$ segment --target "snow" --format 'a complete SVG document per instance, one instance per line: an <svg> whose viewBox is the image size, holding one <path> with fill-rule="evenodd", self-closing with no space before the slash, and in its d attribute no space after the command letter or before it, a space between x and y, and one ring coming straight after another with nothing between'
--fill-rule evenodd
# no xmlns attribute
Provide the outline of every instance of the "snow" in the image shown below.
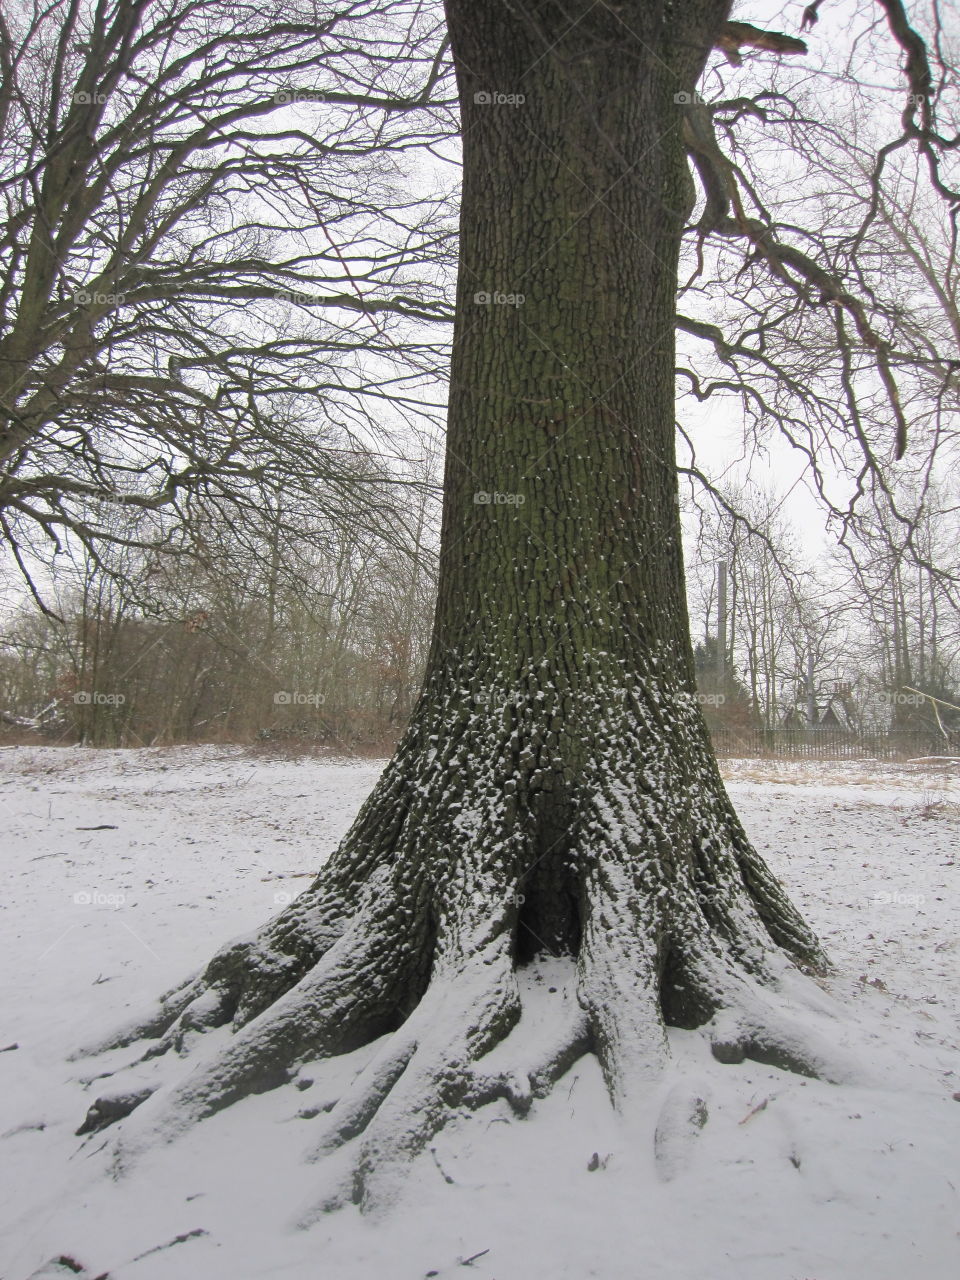
<svg viewBox="0 0 960 1280"><path fill-rule="evenodd" d="M381 1046L303 1068L297 1081L215 1115L118 1178L109 1176L113 1130L82 1139L73 1135L102 1086L85 1076L131 1060L132 1049L93 1060L67 1061L72 1052L137 1012L205 961L220 942L254 927L297 893L337 841L380 772L380 762L276 758L237 747L136 751L12 747L0 751L0 819L7 834L0 855L7 887L0 903L0 1051L0 1106L0 1275L21 1280L62 1254L113 1280L260 1280L265 1277L409 1280L470 1275L479 1280L869 1280L955 1280L960 1273L960 1035L960 909L957 898L960 766L938 760L909 764L727 761L724 771L748 831L826 944L838 970L825 986L843 1008L836 1039L858 1048L873 1084L832 1086L755 1064L721 1065L698 1032L670 1031L673 1062L667 1076L626 1120L612 1113L595 1061L582 1058L524 1121L499 1102L449 1126L411 1168L400 1200L386 1214L364 1218L353 1208L323 1217L307 1231L296 1227L316 1202L324 1163L307 1163L329 1104ZM571 1014L572 972L557 960L522 973L523 1035L534 1043ZM187 1064L170 1056L122 1075L123 1087L175 1078Z"/></svg>

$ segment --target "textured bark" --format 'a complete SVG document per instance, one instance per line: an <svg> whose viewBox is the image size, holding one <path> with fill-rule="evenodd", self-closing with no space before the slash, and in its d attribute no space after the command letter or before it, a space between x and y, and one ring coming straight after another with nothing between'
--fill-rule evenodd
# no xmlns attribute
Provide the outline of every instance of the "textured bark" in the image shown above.
<svg viewBox="0 0 960 1280"><path fill-rule="evenodd" d="M679 233L690 208L677 93L691 92L726 11L725 0L607 4L446 0L463 104L464 190L438 611L425 688L397 753L336 854L308 892L252 939L228 948L125 1038L160 1037L153 1051L188 1048L192 1034L231 1019L238 1032L225 1054L195 1072L171 1098L153 1097L137 1115L139 1141L170 1133L245 1094L286 1080L299 1062L394 1033L329 1115L317 1150L332 1171L320 1207L372 1196L385 1171L424 1145L453 1109L504 1096L521 1114L588 1047L594 1048L618 1105L664 1064L667 1025L709 1026L716 1054L727 1061L751 1056L830 1076L829 1056L779 1013L777 987L789 971L824 963L818 944L748 842L724 791L696 699L684 591L674 445L674 318ZM509 1035L521 1012L516 968L540 952L576 957L580 1015L561 1028L542 1061L490 1070L483 1057ZM522 302L476 301L475 295L524 295Z"/></svg>

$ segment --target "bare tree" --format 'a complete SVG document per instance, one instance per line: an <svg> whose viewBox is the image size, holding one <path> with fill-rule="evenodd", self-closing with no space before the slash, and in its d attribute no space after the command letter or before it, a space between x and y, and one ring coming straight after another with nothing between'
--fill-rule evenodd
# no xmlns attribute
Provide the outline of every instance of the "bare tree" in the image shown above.
<svg viewBox="0 0 960 1280"><path fill-rule="evenodd" d="M840 537L881 504L906 528L910 516L899 509L898 486L903 473L932 474L955 458L958 351L952 325L958 183L955 146L957 77L935 5L921 16L933 55L897 0L857 6L865 24L855 44L849 43L848 11L817 5L830 28L802 59L749 60L735 72L719 63L710 68L687 121L687 144L700 182L701 202L686 237L680 304L680 418L692 448L699 420L733 415L743 421L743 452L751 457L783 442L808 468L808 479ZM697 464L695 448L687 471L698 488L709 489L711 480ZM923 228L917 243L905 248L917 228Z"/></svg>
<svg viewBox="0 0 960 1280"><path fill-rule="evenodd" d="M453 230L444 198L409 187L405 152L448 137L454 127L444 83L448 76L440 15L411 0L373 0L344 6L316 1L239 5L221 0L59 0L6 10L0 21L0 178L8 221L0 243L4 272L0 303L0 529L25 574L33 553L54 554L73 536L94 552L107 539L141 546L188 548L204 509L211 506L252 528L259 523L263 494L282 486L388 530L398 517L380 488L372 496L355 461L365 449L387 449L391 427L426 430L441 406L434 391L446 350L450 307L443 301ZM403 458L388 458L376 478L406 482Z"/></svg>

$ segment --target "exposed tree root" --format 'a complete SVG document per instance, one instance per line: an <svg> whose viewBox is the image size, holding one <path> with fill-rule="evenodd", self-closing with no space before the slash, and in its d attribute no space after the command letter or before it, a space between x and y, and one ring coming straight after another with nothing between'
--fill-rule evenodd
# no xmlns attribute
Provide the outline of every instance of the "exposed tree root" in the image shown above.
<svg viewBox="0 0 960 1280"><path fill-rule="evenodd" d="M519 1015L517 984L507 953L502 953L442 977L410 1020L416 1045L408 1061L362 1130L352 1164L354 1172L351 1199L365 1208L389 1202L402 1182L402 1175L411 1158L423 1150L446 1121L470 1100L473 1065L506 1034Z"/></svg>
<svg viewBox="0 0 960 1280"><path fill-rule="evenodd" d="M622 936L623 915L631 905L629 898L620 903L606 901L591 908L588 916L579 961L579 997L589 1019L593 1041L614 1106L626 1107L632 1091L643 1087L660 1074L669 1056L660 1001L655 940L636 928ZM626 953L618 955L615 940L627 939Z"/></svg>
<svg viewBox="0 0 960 1280"><path fill-rule="evenodd" d="M149 1131L138 1135L133 1148L155 1141L168 1141L196 1122L249 1095L271 1089L290 1079L298 1064L309 1058L345 1052L371 1040L396 1024L398 966L394 954L403 944L383 927L388 894L378 902L379 911L368 907L325 954L317 965L258 1017L240 1029L228 1046L208 1061L199 1065L178 1088L156 1099L156 1105L145 1108L142 1119L149 1117ZM133 1149L127 1148L122 1157L128 1160Z"/></svg>
<svg viewBox="0 0 960 1280"><path fill-rule="evenodd" d="M663 987L665 969L658 975L649 943L634 929L632 946L618 953L612 940L624 936L609 902L584 929L576 994L544 1036L542 1026L529 1044L517 1026L521 1011L511 932L502 929L471 953L437 957L432 981L414 1011L386 1037L383 1019L394 988L389 976L403 968L404 957L384 949L384 935L371 914L361 917L311 972L170 1093L150 1101L123 1129L116 1167L125 1168L140 1149L175 1138L189 1126L242 1097L290 1080L302 1062L344 1051L380 1035L384 1044L325 1115L310 1160L320 1163L320 1186L303 1223L351 1201L365 1210L389 1204L403 1183L402 1171L452 1116L503 1098L520 1117L590 1048L597 1052L614 1104L625 1110L641 1090L652 1088L668 1060ZM708 958L684 963L682 982L688 984L682 1007L698 1009L717 1059L736 1063L745 1057L836 1082L849 1078L849 1071L804 1020L787 1015L777 994L714 945Z"/></svg>
<svg viewBox="0 0 960 1280"><path fill-rule="evenodd" d="M661 1181L668 1182L685 1172L692 1159L694 1145L708 1120L708 1089L691 1090L688 1082L680 1082L671 1089L660 1110L654 1136L654 1150L657 1173Z"/></svg>
<svg viewBox="0 0 960 1280"><path fill-rule="evenodd" d="M720 1062L734 1063L749 1059L838 1085L865 1079L862 1066L848 1058L835 1042L811 1026L811 1015L816 1012L813 1000L805 1001L798 1007L795 993L787 1000L773 988L766 987L730 968L722 972L708 966L703 978L705 987L712 982L718 1010L708 1027L713 1055Z"/></svg>
<svg viewBox="0 0 960 1280"><path fill-rule="evenodd" d="M509 950L501 945L483 958L473 958L465 968L443 975L402 1030L368 1066L330 1114L312 1159L324 1160L327 1178L325 1192L303 1219L305 1225L327 1210L351 1201L365 1209L388 1204L402 1183L402 1174L412 1157L425 1148L452 1115L504 1098L519 1117L527 1113L535 1097L546 1096L553 1084L590 1046L588 1020L579 1009L565 1020L558 1019L553 1040L511 1050L520 1009L517 981Z"/></svg>

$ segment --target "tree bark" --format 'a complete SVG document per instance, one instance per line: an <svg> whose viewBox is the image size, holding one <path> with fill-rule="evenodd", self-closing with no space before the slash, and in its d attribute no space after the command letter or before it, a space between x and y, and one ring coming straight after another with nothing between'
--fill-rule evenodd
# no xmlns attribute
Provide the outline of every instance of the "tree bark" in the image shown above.
<svg viewBox="0 0 960 1280"><path fill-rule="evenodd" d="M329 1117L318 1153L340 1152L325 1207L351 1197L367 1203L385 1170L423 1146L455 1107L505 1096L520 1112L588 1047L597 1053L614 1102L622 1107L667 1058L665 1026L708 1026L716 1056L732 1062L749 1056L829 1076L827 1058L777 1006L777 982L794 966L821 966L820 946L748 842L723 788L696 698L684 587L674 443L674 323L679 243L691 202L681 135L684 105L727 10L726 0L607 4L446 0L463 110L464 188L438 607L425 686L398 751L337 852L309 891L253 938L232 946L122 1039L149 1034L183 1050L195 1032L230 1019L240 1031L227 1050L169 1097L144 1104L138 1141L170 1133L248 1093L287 1080L300 1062L393 1033ZM519 968L547 953L575 961L576 1007L541 1058L508 1071L486 1069L484 1059L521 1018Z"/></svg>

